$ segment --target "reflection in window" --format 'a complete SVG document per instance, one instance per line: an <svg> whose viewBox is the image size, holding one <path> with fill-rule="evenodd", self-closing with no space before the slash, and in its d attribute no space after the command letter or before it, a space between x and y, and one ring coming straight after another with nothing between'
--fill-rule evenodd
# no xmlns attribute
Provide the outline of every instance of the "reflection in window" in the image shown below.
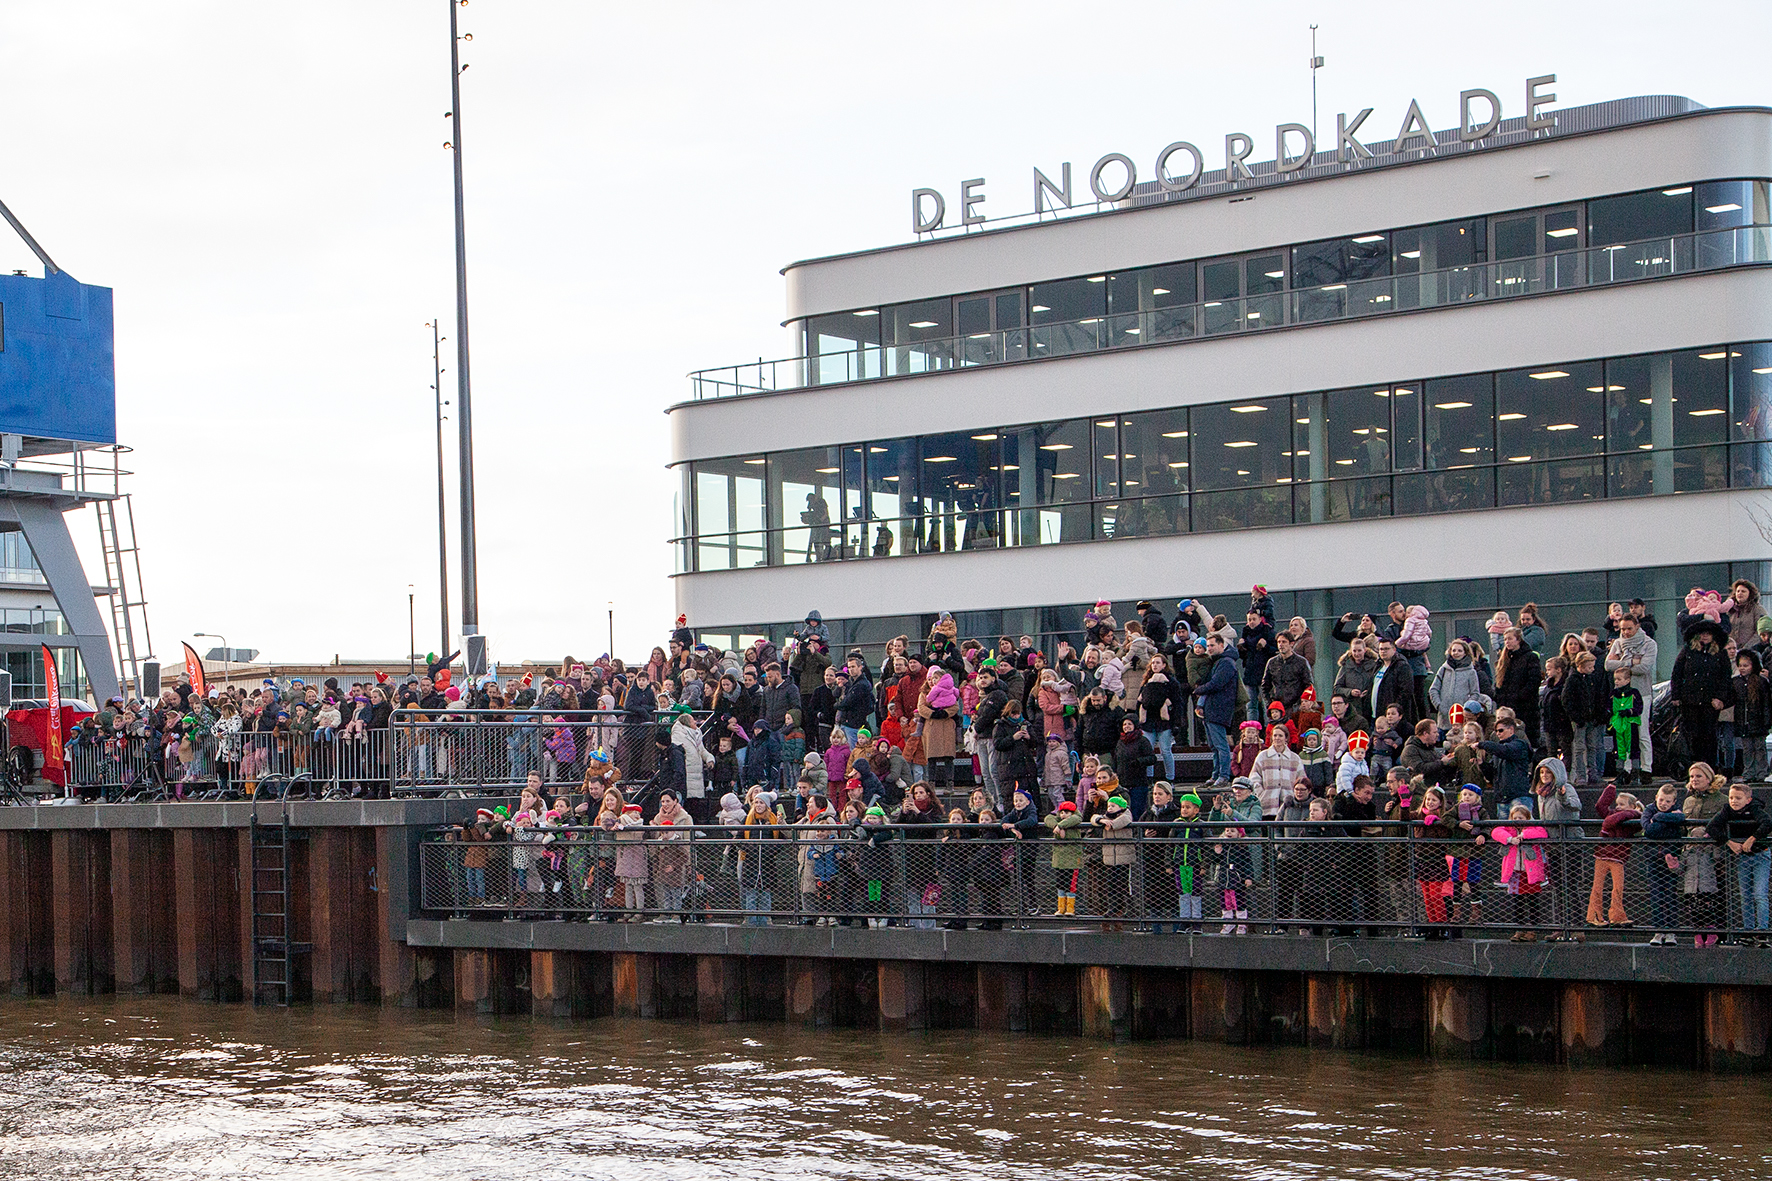
<svg viewBox="0 0 1772 1181"><path fill-rule="evenodd" d="M1741 357L1740 349L1720 348L1624 358L1607 361L1608 434L1610 495L1622 497L1665 494L1725 487L1728 479L1723 444L1727 440L1729 360Z"/></svg>
<svg viewBox="0 0 1772 1181"><path fill-rule="evenodd" d="M1494 504L1494 445L1494 408L1493 377L1488 373L1433 380L1423 384L1424 449L1427 471L1417 475L1397 478L1395 482L1396 511L1405 515L1489 507Z"/></svg>
<svg viewBox="0 0 1772 1181"><path fill-rule="evenodd" d="M1732 452L1733 485L1740 487L1772 487L1772 343L1744 344L1734 351L1741 355L1730 358L1733 381L1733 437L1737 442Z"/></svg>
<svg viewBox="0 0 1772 1181"><path fill-rule="evenodd" d="M1048 544L1060 541L1087 539L1091 534L1091 464L1092 422L1084 419L1009 428L1003 432L1002 458L1004 506L1021 510L1014 515L1014 545Z"/></svg>
<svg viewBox="0 0 1772 1181"><path fill-rule="evenodd" d="M1120 420L1122 486L1125 498L1116 526L1115 536L1150 536L1188 531L1188 513L1185 494L1189 486L1189 440L1188 411L1184 408L1125 415Z"/></svg>
<svg viewBox="0 0 1772 1181"><path fill-rule="evenodd" d="M1317 522L1389 515L1391 506L1390 480L1358 478L1388 474L1391 461L1390 418L1390 388L1368 386L1296 397L1293 401L1294 433L1294 476L1299 485L1300 519Z"/></svg>
<svg viewBox="0 0 1772 1181"><path fill-rule="evenodd" d="M1597 199L1588 202L1588 227L1589 245L1598 247L1691 233L1693 229L1693 207L1692 186L1679 186L1669 190L1656 190Z"/></svg>
<svg viewBox="0 0 1772 1181"><path fill-rule="evenodd" d="M1373 233L1292 247L1292 287L1297 291L1295 319L1304 322L1359 316L1392 310L1389 234Z"/></svg>

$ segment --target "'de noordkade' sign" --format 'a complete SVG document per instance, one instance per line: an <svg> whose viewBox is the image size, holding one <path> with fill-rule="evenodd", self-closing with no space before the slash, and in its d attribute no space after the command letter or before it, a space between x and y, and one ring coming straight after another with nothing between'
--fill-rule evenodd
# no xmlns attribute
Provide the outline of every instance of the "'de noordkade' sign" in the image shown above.
<svg viewBox="0 0 1772 1181"><path fill-rule="evenodd" d="M1417 100L1411 99L1395 137L1387 141L1361 140L1363 126L1374 108L1364 108L1350 119L1345 112L1337 114L1336 160L1345 164L1422 149L1431 151L1438 145ZM1189 141L1177 141L1164 147L1154 159L1153 177L1161 190L1171 193L1185 192L1200 183L1206 161L1201 149ZM1478 144L1497 132L1503 117L1503 105L1495 91L1478 88L1459 93L1459 139L1466 144ZM1130 156L1112 151L1099 159L1089 171L1088 186L1097 201L1109 203L1127 198L1138 182L1137 168ZM1317 147L1312 129L1300 123L1282 123L1274 128L1274 169L1269 181L1298 172L1311 163ZM1064 162L1057 184L1037 167L1033 169L1034 215L1073 207L1072 164ZM1232 132L1224 136L1224 182L1233 185L1258 180L1247 164L1256 141L1245 132ZM943 227L947 204L940 190L918 187L912 191L912 231L924 234ZM1556 81L1555 74L1525 80L1525 129L1534 132L1554 126L1555 118L1540 109L1556 100L1556 95L1542 89ZM959 208L961 226L984 224L988 220L980 208L985 200L985 178L961 181ZM1105 183L1112 176L1118 183Z"/></svg>

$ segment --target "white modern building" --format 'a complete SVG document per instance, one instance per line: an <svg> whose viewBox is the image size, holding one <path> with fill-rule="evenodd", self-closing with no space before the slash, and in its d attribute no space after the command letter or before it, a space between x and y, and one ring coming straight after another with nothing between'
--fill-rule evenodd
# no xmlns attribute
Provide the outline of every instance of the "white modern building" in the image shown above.
<svg viewBox="0 0 1772 1181"><path fill-rule="evenodd" d="M963 635L1077 635L1085 604L1153 599L1172 620L1178 597L1200 597L1237 620L1257 582L1322 635L1343 611L1379 611L1394 598L1430 607L1439 637L1480 633L1492 611L1536 600L1553 632L1599 622L1609 601L1641 596L1668 621L1688 587L1768 580L1772 526L1772 108L1705 109L1683 98L1647 97L1531 114L1466 128L1295 158L1186 175L1190 152L1171 153L1164 177L1104 202L1007 224L959 224L961 193L948 194L949 225L897 246L795 263L784 271L796 358L693 374L691 398L670 408L674 468L681 474L675 597L693 628L716 644L782 633L817 607L842 645L924 634L937 611L954 611Z"/></svg>

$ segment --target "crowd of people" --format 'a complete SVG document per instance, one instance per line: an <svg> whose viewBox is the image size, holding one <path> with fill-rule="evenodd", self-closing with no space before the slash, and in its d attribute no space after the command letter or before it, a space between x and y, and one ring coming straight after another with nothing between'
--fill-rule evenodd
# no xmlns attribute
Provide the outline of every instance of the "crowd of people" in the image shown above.
<svg viewBox="0 0 1772 1181"><path fill-rule="evenodd" d="M461 827L468 842L512 841L510 905L518 895L576 895L594 912L692 914L695 884L669 867L660 887L651 841L682 839L672 828L730 827L737 905L766 921L789 884L764 851L790 839L800 896L790 909L815 921L936 921L924 915L1078 915L1245 932L1259 920L1415 930L1442 936L1498 918L1524 928L1636 928L1625 907L1625 867L1640 844L1655 944L1691 929L1697 946L1715 945L1718 928L1767 931L1768 819L1748 784L1765 780L1772 697L1765 669L1772 633L1756 587L1742 579L1724 593L1693 590L1668 635L1640 601L1612 605L1605 618L1556 639L1534 603L1493 616L1482 635L1451 637L1435 667L1429 612L1402 603L1336 620L1329 641L1340 646L1332 684L1317 684L1317 639L1303 618L1280 625L1264 587L1254 587L1240 628L1195 599L1180 600L1173 624L1149 601L1122 624L1102 602L1049 654L1029 636L963 640L945 613L924 638L896 637L875 660L857 648L836 655L816 611L779 648L765 640L733 653L696 643L685 621L607 703L619 711L638 689L669 718L628 738L655 748L656 772L624 795L620 762L599 746L575 786L534 773L516 807ZM572 833L585 828L635 845L603 872L595 838L574 851ZM1211 749L1211 771L1190 791L1177 767L1199 744ZM1657 704L1654 685L1661 641L1679 644L1666 694ZM1590 860L1594 871L1583 917L1565 911ZM1740 907L1732 919L1723 893L1732 875ZM515 857L531 842L550 847L539 859ZM1571 840L1599 838L1575 854Z"/></svg>

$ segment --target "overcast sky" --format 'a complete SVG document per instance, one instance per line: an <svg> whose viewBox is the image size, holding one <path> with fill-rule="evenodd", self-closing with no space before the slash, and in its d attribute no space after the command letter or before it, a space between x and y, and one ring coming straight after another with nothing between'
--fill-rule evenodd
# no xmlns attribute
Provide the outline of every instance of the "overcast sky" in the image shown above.
<svg viewBox="0 0 1772 1181"><path fill-rule="evenodd" d="M1559 107L1645 93L1681 93L1709 106L1764 103L1772 4L1305 4L1220 5L954 4L933 9L829 4L604 4L479 0L463 9L465 137L482 623L498 661L602 651L612 599L619 651L633 655L661 641L672 617L665 406L687 395L686 371L786 353L781 266L795 259L904 241L910 190L984 175L992 217L1026 211L1032 166L1087 168L1109 150L1147 164L1165 143L1185 137L1212 151L1227 131L1249 131L1267 159L1276 122L1310 122L1309 23L1320 23L1320 124L1370 105L1372 139L1391 136L1412 96L1435 128L1455 126L1460 89L1489 87L1517 117L1528 75L1555 73ZM446 0L265 3L14 0L0 9L1 196L70 274L115 290L119 438L130 445L153 637L163 658L198 630L282 660L404 656L408 584L416 586L420 650L437 644L435 468L429 318L453 319ZM24 245L0 228L0 267L39 270ZM90 513L69 519L99 582Z"/></svg>

